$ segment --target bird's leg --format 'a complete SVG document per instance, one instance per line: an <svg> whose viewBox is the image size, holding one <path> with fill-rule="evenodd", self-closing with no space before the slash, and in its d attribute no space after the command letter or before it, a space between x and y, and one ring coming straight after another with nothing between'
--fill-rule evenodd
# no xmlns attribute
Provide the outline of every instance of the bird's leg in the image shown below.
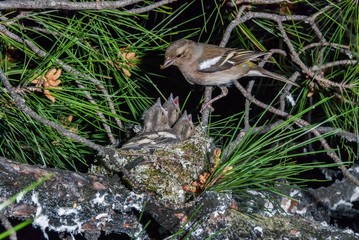
<svg viewBox="0 0 359 240"><path fill-rule="evenodd" d="M214 102L221 98L226 96L228 94L228 90L226 86L219 86L221 90L221 94L207 102L203 104L201 108L201 111L202 113L204 109L209 108L210 108L212 112L214 110L212 106L211 106L213 102Z"/></svg>

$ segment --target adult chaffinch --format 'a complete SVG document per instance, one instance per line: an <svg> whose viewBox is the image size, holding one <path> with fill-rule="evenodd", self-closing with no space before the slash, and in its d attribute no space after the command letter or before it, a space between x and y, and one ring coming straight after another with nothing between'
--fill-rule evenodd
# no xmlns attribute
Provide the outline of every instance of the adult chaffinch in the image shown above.
<svg viewBox="0 0 359 240"><path fill-rule="evenodd" d="M163 65L161 65L161 70L172 65L178 67L181 72L189 83L207 86L219 86L221 89L221 94L203 105L202 110L215 101L227 95L228 91L227 87L234 81L243 77L250 76L254 76L267 77L294 85L299 87L299 85L280 75L271 72L260 67L251 61L257 61L262 56L269 54L269 52L257 52L241 49L225 48L214 45L199 43L185 39L180 39L170 44L165 53L165 60Z"/></svg>

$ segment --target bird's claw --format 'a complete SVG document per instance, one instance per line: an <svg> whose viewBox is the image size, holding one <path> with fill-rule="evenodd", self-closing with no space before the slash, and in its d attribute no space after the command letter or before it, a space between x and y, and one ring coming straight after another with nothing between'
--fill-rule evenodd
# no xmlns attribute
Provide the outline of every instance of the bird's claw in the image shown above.
<svg viewBox="0 0 359 240"><path fill-rule="evenodd" d="M212 102L210 101L205 103L202 105L200 112L202 113L207 107L210 111L211 113L212 111L213 113L214 109L212 106Z"/></svg>

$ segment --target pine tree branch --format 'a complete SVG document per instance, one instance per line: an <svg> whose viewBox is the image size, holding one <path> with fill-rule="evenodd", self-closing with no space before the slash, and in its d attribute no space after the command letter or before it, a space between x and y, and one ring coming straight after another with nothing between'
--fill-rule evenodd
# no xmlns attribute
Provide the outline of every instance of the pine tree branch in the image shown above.
<svg viewBox="0 0 359 240"><path fill-rule="evenodd" d="M100 153L104 153L108 151L108 149L107 148L100 145L94 143L72 132L61 125L44 118L28 107L27 107L25 103L25 99L18 94L16 93L16 89L14 88L13 87L7 78L1 68L0 71L0 79L5 87L5 88L10 94L14 102L15 106L31 117L39 122L56 130L63 135L75 141L83 144L93 149L98 151Z"/></svg>
<svg viewBox="0 0 359 240"><path fill-rule="evenodd" d="M245 9L249 8L249 6L245 5L239 9L237 14L235 18L227 27L222 39L220 46L224 47L228 41L234 28L243 23L249 20L254 19L266 19L271 20L277 23L278 27L283 39L287 46L291 54L292 59L302 70L306 74L310 76L318 81L323 83L327 86L342 88L352 88L356 86L354 84L350 84L336 83L317 75L316 72L307 66L305 64L301 59L298 52L296 50L287 34L283 25L283 22L292 21L303 21L307 22L314 31L319 39L320 39L322 44L326 44L326 41L323 36L314 20L320 15L324 13L330 6L324 8L311 16L297 15L284 15L274 14L259 12L248 12L244 14ZM353 60L349 60L336 64L341 65L354 65L358 62Z"/></svg>
<svg viewBox="0 0 359 240"><path fill-rule="evenodd" d="M81 2L60 1L54 0L45 1L41 0L33 1L21 1L9 0L0 2L0 10L13 9L26 9L30 10L43 9L71 10L104 10L119 9L123 8L143 2L146 2L143 0L132 0L110 1ZM148 12L154 9L178 0L161 0L161 1L150 4L144 7L138 7L134 6L127 10L123 10L131 13L138 14Z"/></svg>
<svg viewBox="0 0 359 240"><path fill-rule="evenodd" d="M59 64L63 69L76 76L80 78L84 78L89 80L97 86L98 86L103 93L105 97L108 102L111 112L116 116L117 114L112 100L107 90L100 81L96 79L73 68L59 59L55 59L55 62ZM104 114L100 110L95 100L91 95L90 91L84 90L86 89L79 81L75 80L79 88L82 89L86 97L90 103L97 108L97 114L102 121L103 126L109 138L112 145L116 145L116 141L114 137L110 127L107 123L107 120ZM29 40L23 39L19 36L9 31L2 25L0 25L0 32L4 34L14 40L20 43L26 44L32 51L42 58L46 58L49 54L42 50ZM120 128L123 129L123 124L117 117L116 121Z"/></svg>
<svg viewBox="0 0 359 240"><path fill-rule="evenodd" d="M314 134L315 136L319 137L319 140L322 146L326 151L327 149L327 155L331 158L337 163L340 164L339 168L340 168L345 176L356 185L359 187L359 179L358 179L349 172L342 161L332 148L329 145L326 140L322 137L320 132L317 129L313 128L314 129L310 129L310 132ZM245 97L250 101L258 106L271 112L279 116L289 119L289 118L293 118L295 116L289 114L289 113L282 111L279 109L275 108L260 101L253 97L238 81L233 81L234 84L237 88L243 95ZM308 126L311 124L306 121L298 118L298 119L294 121L300 126Z"/></svg>
<svg viewBox="0 0 359 240"><path fill-rule="evenodd" d="M136 3L143 2L143 0L131 0L109 1L82 2L60 1L54 0L42 1L44 0L28 1L19 1L14 0L10 1L4 1L0 2L0 9L53 9L76 10L91 10L112 9L116 9L125 7Z"/></svg>

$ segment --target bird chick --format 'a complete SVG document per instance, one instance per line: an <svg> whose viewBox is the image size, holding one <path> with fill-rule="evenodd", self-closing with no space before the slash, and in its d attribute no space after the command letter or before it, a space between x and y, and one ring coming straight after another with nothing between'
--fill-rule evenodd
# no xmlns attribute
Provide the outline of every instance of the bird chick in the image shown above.
<svg viewBox="0 0 359 240"><path fill-rule="evenodd" d="M168 115L168 111L164 108L161 106L160 110L162 110L154 117L153 122L154 120L153 127L153 131L159 132L157 131L160 131L169 130L170 128Z"/></svg>
<svg viewBox="0 0 359 240"><path fill-rule="evenodd" d="M163 108L167 110L168 114L168 116L169 126L172 127L178 119L180 115L179 98L178 96L174 98L173 99L173 94L171 93L167 101L163 104Z"/></svg>
<svg viewBox="0 0 359 240"><path fill-rule="evenodd" d="M161 108L162 107L161 104L160 98L158 98L155 104L145 111L143 115L143 132L141 133L147 133L153 131L154 125L154 120L158 114L162 111Z"/></svg>
<svg viewBox="0 0 359 240"><path fill-rule="evenodd" d="M161 102L159 97L155 104L148 109L144 114L143 119L143 132L141 133L147 133L155 131L161 131L159 130L169 129L168 116L168 114L166 110L162 107Z"/></svg>
<svg viewBox="0 0 359 240"><path fill-rule="evenodd" d="M205 108L215 101L227 95L228 91L227 86L231 84L234 81L243 77L253 76L266 77L274 79L297 86L299 85L282 76L264 69L252 62L269 53L270 52L257 52L246 50L220 47L215 45L200 43L185 39L181 39L170 44L165 53L165 60L161 68L162 69L172 66L177 66L187 81L191 84L195 84L207 86L219 86L222 93L205 104Z"/></svg>
<svg viewBox="0 0 359 240"><path fill-rule="evenodd" d="M148 109L144 114L143 119L144 117L143 125L144 125L142 133L138 134L132 138L120 148L126 150L132 149L151 148L157 148L162 146L166 143L175 142L179 139L177 136L170 132L170 129L168 115L168 111L162 107L161 102L159 97L155 104Z"/></svg>
<svg viewBox="0 0 359 240"><path fill-rule="evenodd" d="M181 141L189 139L194 133L195 129L192 120L192 116L191 114L187 115L187 113L185 110L181 117L176 123L172 129L173 132Z"/></svg>

